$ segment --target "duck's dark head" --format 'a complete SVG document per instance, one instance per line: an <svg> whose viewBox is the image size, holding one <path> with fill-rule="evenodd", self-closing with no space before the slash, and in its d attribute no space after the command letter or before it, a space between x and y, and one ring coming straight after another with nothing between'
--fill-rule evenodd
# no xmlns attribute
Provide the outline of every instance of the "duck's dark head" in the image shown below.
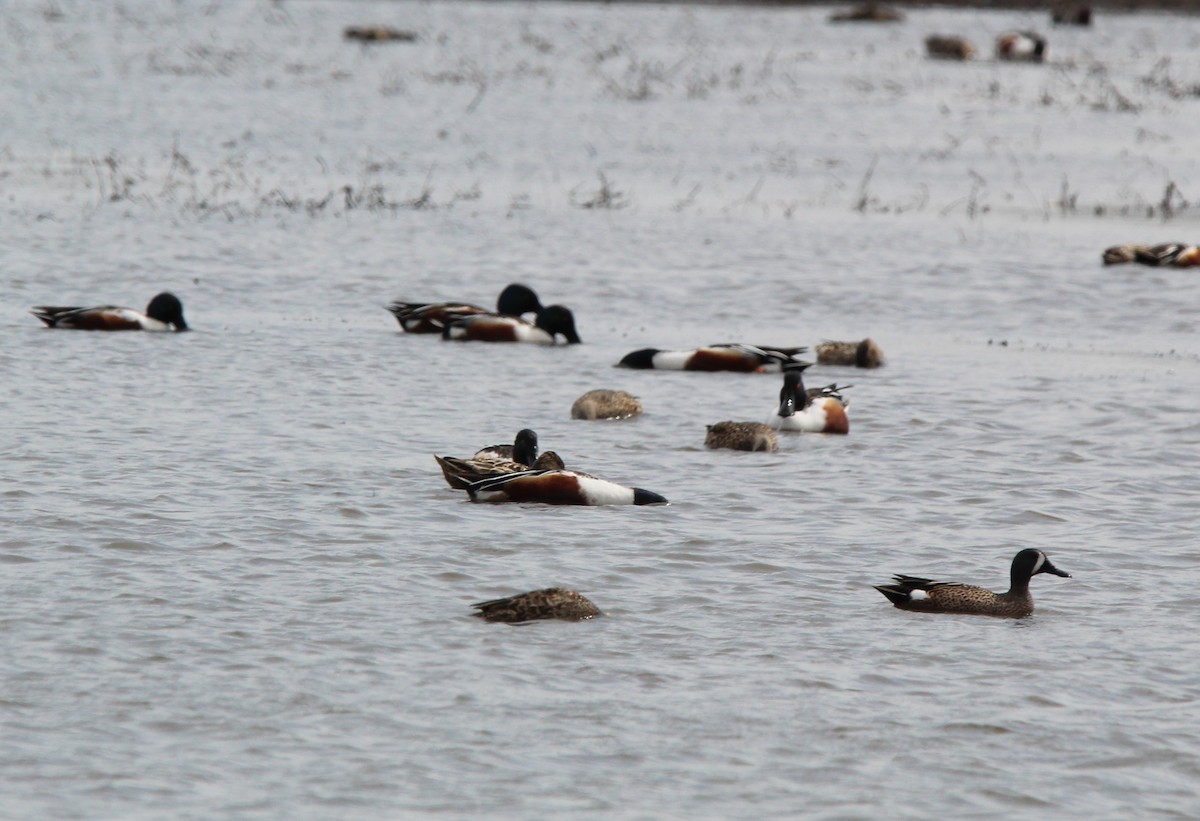
<svg viewBox="0 0 1200 821"><path fill-rule="evenodd" d="M655 355L661 352L660 349L648 348L634 351L624 356L616 366L637 369L650 369L654 367L653 361Z"/></svg>
<svg viewBox="0 0 1200 821"><path fill-rule="evenodd" d="M574 318L572 312L566 307L559 305L551 305L539 311L536 325L552 335L561 334L566 340L568 344L580 344L581 340L576 331Z"/></svg>
<svg viewBox="0 0 1200 821"><path fill-rule="evenodd" d="M1042 573L1048 573L1063 577L1069 578L1070 574L1057 568L1050 561L1044 552L1038 549L1027 548L1022 550L1014 557L1011 570L1011 578L1013 587L1018 587L1027 583L1032 576Z"/></svg>
<svg viewBox="0 0 1200 821"><path fill-rule="evenodd" d="M803 409L807 403L807 396L802 379L802 371L811 365L809 363L800 363L783 368L783 386L780 392L780 405L777 415L784 418L792 416L798 411Z"/></svg>
<svg viewBox="0 0 1200 821"><path fill-rule="evenodd" d="M145 314L152 318L171 325L178 331L187 331L188 327L184 319L181 301L174 295L168 292L162 292L154 297L147 306Z"/></svg>
<svg viewBox="0 0 1200 821"><path fill-rule="evenodd" d="M536 433L530 429L523 429L516 434L513 447L513 461L529 466L533 465L538 457L538 438Z"/></svg>
<svg viewBox="0 0 1200 821"><path fill-rule="evenodd" d="M504 315L517 316L532 312L536 313L541 312L543 308L535 292L530 288L522 284L514 283L507 286L500 294L497 301L497 312Z"/></svg>

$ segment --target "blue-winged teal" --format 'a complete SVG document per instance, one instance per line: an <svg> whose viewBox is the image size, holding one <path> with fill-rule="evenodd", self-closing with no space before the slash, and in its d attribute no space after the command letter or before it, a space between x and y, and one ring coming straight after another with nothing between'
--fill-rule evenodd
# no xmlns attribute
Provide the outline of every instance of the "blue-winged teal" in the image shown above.
<svg viewBox="0 0 1200 821"><path fill-rule="evenodd" d="M886 361L880 345L868 338L860 341L826 341L816 346L817 362L822 365L846 366L868 369L881 367Z"/></svg>
<svg viewBox="0 0 1200 821"><path fill-rule="evenodd" d="M573 590L555 587L537 590L502 598L477 603L470 605L478 610L473 616L491 622L518 624L535 620L554 619L573 621L588 620L604 614L587 598Z"/></svg>
<svg viewBox="0 0 1200 821"><path fill-rule="evenodd" d="M819 388L805 389L802 379L802 371L809 366L805 363L784 369L784 384L780 392L779 404L767 423L774 430L816 433L847 434L849 430L849 422L846 410L848 404L839 391L852 386L839 386L835 383Z"/></svg>
<svg viewBox="0 0 1200 821"><path fill-rule="evenodd" d="M1071 575L1056 568L1042 550L1027 548L1017 553L1012 562L1010 574L1010 589L1004 593L996 593L980 587L959 583L934 581L917 577L896 574L894 584L875 586L896 608L921 612L970 614L1012 618L1023 618L1033 613L1033 602L1029 587L1031 577L1040 573L1050 573L1064 578Z"/></svg>
<svg viewBox="0 0 1200 821"><path fill-rule="evenodd" d="M575 401L571 408L571 418L584 420L613 419L617 420L629 418L643 414L643 404L635 397L625 391L599 389L586 392Z"/></svg>
<svg viewBox="0 0 1200 821"><path fill-rule="evenodd" d="M471 304L450 302L426 303L395 301L386 308L393 314L404 331L410 333L442 333L447 325L470 316L493 313L487 309ZM535 292L527 286L514 283L507 286L499 295L495 313L510 316L520 316L541 311L542 306Z"/></svg>
<svg viewBox="0 0 1200 821"><path fill-rule="evenodd" d="M51 328L108 331L140 330L153 332L184 331L189 329L184 319L182 302L171 293L164 292L155 296L149 303L144 313L133 309L113 306L88 307L38 306L29 311Z"/></svg>
<svg viewBox="0 0 1200 821"><path fill-rule="evenodd" d="M640 488L627 487L580 472L567 470L532 470L483 480L470 484L467 488L471 501L492 503L525 502L558 505L639 505L668 504L667 499L656 493Z"/></svg>
<svg viewBox="0 0 1200 821"><path fill-rule="evenodd" d="M798 355L806 351L807 347L777 348L732 343L710 345L697 349L682 351L669 351L651 348L633 351L622 358L617 366L636 369L755 372L779 371L786 365L799 362Z"/></svg>
<svg viewBox="0 0 1200 821"><path fill-rule="evenodd" d="M724 421L707 426L705 446L711 449L730 449L746 451L759 451L772 452L777 449L777 437L774 430L765 424L754 422L744 422Z"/></svg>

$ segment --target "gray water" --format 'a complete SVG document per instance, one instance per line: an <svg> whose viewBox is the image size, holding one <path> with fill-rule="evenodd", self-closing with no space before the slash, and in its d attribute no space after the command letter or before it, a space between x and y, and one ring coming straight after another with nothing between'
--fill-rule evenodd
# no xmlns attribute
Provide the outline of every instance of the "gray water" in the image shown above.
<svg viewBox="0 0 1200 821"><path fill-rule="evenodd" d="M1185 198L1200 195L1195 17L1099 15L1092 30L1052 30L1049 65L1009 67L986 60L992 36L1009 28L1049 28L1043 13L922 10L887 28L828 26L828 9L491 4L54 2L8 3L0 13L0 203L3 471L0 475L0 816L7 818L290 818L513 817L762 818L1193 818L1200 814L1200 732L1195 535L1200 379L1195 273L1099 264L1103 247L1119 242L1197 241L1195 209L1157 205L1172 181ZM610 367L628 350L736 341L791 346L872 335L890 358L878 372L814 367L810 383L852 382L849 437L787 436L776 455L705 451L704 424L768 416L779 388L778 376L633 372ZM430 454L465 455L530 426L573 467L665 494L673 504L654 508L477 507L446 487ZM382 306L394 298L488 302L511 280L574 308L584 345L558 348L453 343L402 334ZM1012 554L1038 546L1074 578L1036 577L1036 615L1020 622L899 612L870 587L899 572L1005 587ZM193 333L170 335L49 332L24 311L34 304L143 304L164 288L181 295ZM582 590L608 614L598 621L509 627L469 618L471 602L553 584ZM598 386L640 395L648 413L623 424L570 421L571 401ZM986 57L967 65L926 61L920 43L929 32L966 34ZM341 27L365 22L415 29L419 43L364 47L341 40Z"/></svg>

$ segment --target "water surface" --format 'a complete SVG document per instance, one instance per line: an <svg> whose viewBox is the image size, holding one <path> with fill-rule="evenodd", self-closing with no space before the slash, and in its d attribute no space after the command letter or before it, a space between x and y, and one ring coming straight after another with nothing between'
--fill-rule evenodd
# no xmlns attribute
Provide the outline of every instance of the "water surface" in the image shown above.
<svg viewBox="0 0 1200 821"><path fill-rule="evenodd" d="M9 115L0 148L5 270L0 302L3 443L0 722L0 815L15 818L323 818L552 816L687 818L1194 817L1200 813L1195 524L1200 311L1191 272L1100 266L1100 250L1114 242L1196 240L1195 214L1148 218L1171 181L1188 196L1200 187L1191 137L1198 101L1192 18L1102 15L1091 30L1052 30L1049 66L933 63L922 56L925 33L962 33L986 48L999 31L1048 25L1041 13L920 10L892 28L829 27L826 9L491 4L24 4L3 11L0 96ZM814 367L810 382L852 382L849 437L788 436L773 455L704 451L704 424L767 417L779 390L778 376L633 372L611 367L628 350L734 341L791 346L872 335L890 357L879 372ZM530 426L572 466L667 495L668 508L475 507L443 484L431 453L464 455ZM453 343L402 334L382 306L394 298L491 300L511 280L574 308L584 345L554 349ZM1004 587L1012 554L1039 546L1075 578L1035 578L1036 616L1020 622L901 613L870 588L902 572ZM171 335L46 332L25 310L33 304L116 302L139 307L164 288L181 295L193 333ZM584 624L487 625L468 617L470 602L553 584L583 590L609 617ZM592 387L623 388L643 398L646 416L623 424L570 421L570 402ZM379 21L418 31L418 44L365 48L340 39L342 26Z"/></svg>

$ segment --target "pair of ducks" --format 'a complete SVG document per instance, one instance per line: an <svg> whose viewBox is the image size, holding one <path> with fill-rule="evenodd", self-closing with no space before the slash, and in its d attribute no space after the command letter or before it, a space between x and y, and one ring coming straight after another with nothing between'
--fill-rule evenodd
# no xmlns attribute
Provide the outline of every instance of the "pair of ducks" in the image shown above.
<svg viewBox="0 0 1200 821"><path fill-rule="evenodd" d="M562 305L542 306L536 293L525 285L514 283L507 286L499 295L495 312L472 304L447 302L437 303L420 303L397 301L387 307L406 333L438 333L447 340L502 342L521 342L553 346L561 334L567 344L581 344L572 312ZM536 316L532 323L522 317L531 312Z"/></svg>
<svg viewBox="0 0 1200 821"><path fill-rule="evenodd" d="M1028 587L1033 576L1046 573L1069 578L1070 574L1058 569L1041 550L1028 548L1016 553L1010 568L1010 589L1002 594L981 587L957 582L944 582L904 575L895 575L893 583L874 587L897 608L917 612L992 616L1004 618L1025 618L1033 613L1033 601ZM473 615L487 621L517 624L543 619L557 619L576 621L591 619L604 614L589 600L574 590L555 587L472 604L477 611Z"/></svg>
<svg viewBox="0 0 1200 821"><path fill-rule="evenodd" d="M414 303L396 302L388 307L405 331L411 333L441 333L446 339L529 342L539 344L554 344L560 334L569 345L581 343L571 311L560 305L542 306L536 294L526 286L514 283L505 288L498 300L496 313L474 305L458 303ZM65 306L36 306L29 311L51 328L106 331L135 330L159 332L188 330L181 301L168 291L155 296L144 311L110 305L91 307ZM520 318L529 312L537 316L533 324Z"/></svg>
<svg viewBox="0 0 1200 821"><path fill-rule="evenodd" d="M537 434L529 429L523 429L516 435L513 445L497 445L482 449L469 458L434 456L451 488L466 490L472 502L500 503L523 502L557 505L611 505L626 504L641 505L668 504L668 500L659 494L642 488L624 486L578 471L566 469L561 459L552 450L539 455Z"/></svg>
<svg viewBox="0 0 1200 821"><path fill-rule="evenodd" d="M1046 39L1035 32L1028 31L1007 32L997 38L995 46L995 56L997 60L1012 62L1041 62L1045 61ZM944 35L931 35L924 41L929 58L964 61L973 59L976 52L975 47L963 37Z"/></svg>
<svg viewBox="0 0 1200 821"><path fill-rule="evenodd" d="M806 363L799 356L809 351L807 347L781 348L734 343L723 343L682 351L651 348L641 349L627 354L617 363L618 367L637 369L684 370L693 371L775 372ZM817 363L871 369L881 367L886 361L880 345L869 338L858 341L824 341L816 347Z"/></svg>
<svg viewBox="0 0 1200 821"><path fill-rule="evenodd" d="M711 449L730 449L748 451L776 451L778 442L776 431L837 434L844 435L849 433L848 403L840 393L851 385L840 386L835 383L821 387L805 389L801 374L811 363L801 363L784 369L784 384L780 391L780 399L775 411L766 423L725 421L707 427L705 446Z"/></svg>

